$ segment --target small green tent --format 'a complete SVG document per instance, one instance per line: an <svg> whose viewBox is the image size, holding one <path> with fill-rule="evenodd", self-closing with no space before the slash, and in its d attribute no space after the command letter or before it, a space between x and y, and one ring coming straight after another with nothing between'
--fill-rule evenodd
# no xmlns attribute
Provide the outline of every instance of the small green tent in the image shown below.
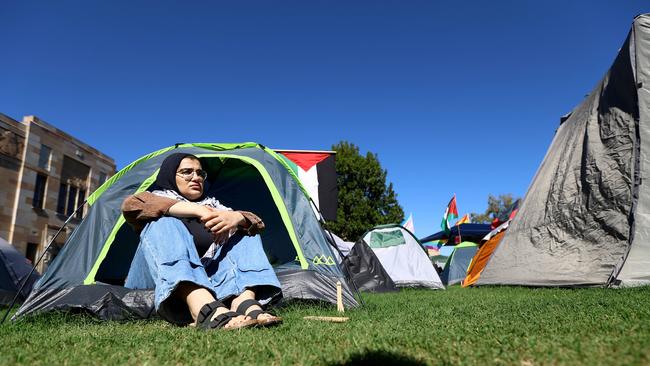
<svg viewBox="0 0 650 366"><path fill-rule="evenodd" d="M444 285L448 286L459 283L466 277L467 270L470 265L472 260L478 249L478 244L471 242L461 242L455 246L453 251L448 258L440 277Z"/></svg>
<svg viewBox="0 0 650 366"><path fill-rule="evenodd" d="M129 195L149 189L155 180L162 160L170 154L180 152L193 154L199 157L208 175L206 191L227 206L257 213L265 222L267 228L262 235L264 249L280 280L285 300L295 298L336 302L336 282L341 281L343 288L343 301L348 308L358 305L328 243L311 206L306 192L284 160L273 151L261 145L253 143L231 144L194 143L177 145L154 152L137 160L120 171L94 192L88 199L89 206L86 216L66 242L63 248L14 317L57 309L62 310L86 311L102 319L147 318L153 314L153 292L149 290L133 290L122 287L139 241L137 234L126 224L120 210L121 202Z"/></svg>

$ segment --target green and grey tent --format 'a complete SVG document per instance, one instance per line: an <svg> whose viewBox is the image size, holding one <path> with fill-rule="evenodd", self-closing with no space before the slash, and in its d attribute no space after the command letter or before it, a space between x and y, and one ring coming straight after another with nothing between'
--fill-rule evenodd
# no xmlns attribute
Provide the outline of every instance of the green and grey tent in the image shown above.
<svg viewBox="0 0 650 366"><path fill-rule="evenodd" d="M63 248L13 319L32 313L53 310L85 311L103 319L146 318L153 315L153 292L149 290L133 290L122 287L139 241L138 236L125 221L120 210L122 201L129 195L149 189L155 180L160 164L167 155L178 152L190 153L199 157L208 175L205 190L229 207L254 212L264 219L266 229L262 236L264 249L280 280L284 299L323 300L336 304L336 282L342 282L344 303L348 308L358 305L327 241L305 191L283 159L270 149L256 143L228 144L193 143L177 145L154 152L137 160L117 173L89 197L87 215L68 239Z"/></svg>
<svg viewBox="0 0 650 366"><path fill-rule="evenodd" d="M433 289L445 289L439 276L420 241L409 231L400 225L394 224L376 226L364 234L360 240L364 241L373 251L383 267L397 287L421 287Z"/></svg>
<svg viewBox="0 0 650 366"><path fill-rule="evenodd" d="M478 249L478 245L475 243L466 241L455 245L451 254L448 258L443 270L440 276L442 281L445 286L448 286L460 283L465 277L472 260Z"/></svg>
<svg viewBox="0 0 650 366"><path fill-rule="evenodd" d="M513 220L476 284L503 284L537 286L633 286L650 284L650 180L646 178L650 172L650 13L635 17L628 36L609 70L591 93L569 115L562 118L551 144L527 192L517 215Z"/></svg>

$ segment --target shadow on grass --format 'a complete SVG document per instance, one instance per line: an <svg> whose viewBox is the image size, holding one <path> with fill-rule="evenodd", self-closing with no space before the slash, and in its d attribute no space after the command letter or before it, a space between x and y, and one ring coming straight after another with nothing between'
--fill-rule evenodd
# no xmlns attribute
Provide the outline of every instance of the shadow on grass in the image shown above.
<svg viewBox="0 0 650 366"><path fill-rule="evenodd" d="M362 353L354 354L346 361L339 363L330 363L329 366L348 365L368 365L383 364L394 365L417 366L426 365L426 363L417 360L405 355L386 351L367 351Z"/></svg>

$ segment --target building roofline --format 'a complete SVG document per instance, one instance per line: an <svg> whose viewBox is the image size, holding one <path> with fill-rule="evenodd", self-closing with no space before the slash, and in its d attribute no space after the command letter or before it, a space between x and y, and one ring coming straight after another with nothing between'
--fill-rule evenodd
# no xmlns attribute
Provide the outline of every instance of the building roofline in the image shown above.
<svg viewBox="0 0 650 366"><path fill-rule="evenodd" d="M21 123L22 122L18 121L11 117L5 114L0 112L0 119L8 119L13 122L17 123Z"/></svg>
<svg viewBox="0 0 650 366"><path fill-rule="evenodd" d="M71 135L70 134L51 125L42 119L34 115L30 115L23 117L23 124L34 123L39 126L43 128L56 135L59 135L72 142L80 148L85 150L89 153L94 155L103 160L115 166L116 166L115 160L111 157L101 152L95 148L87 144Z"/></svg>

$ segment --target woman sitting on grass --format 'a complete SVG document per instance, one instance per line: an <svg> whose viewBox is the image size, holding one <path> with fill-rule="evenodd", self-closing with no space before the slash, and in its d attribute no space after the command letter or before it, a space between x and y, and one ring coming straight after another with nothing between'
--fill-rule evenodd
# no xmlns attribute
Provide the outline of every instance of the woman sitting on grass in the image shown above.
<svg viewBox="0 0 650 366"><path fill-rule="evenodd" d="M122 211L125 218L140 234L140 243L133 260L125 283L126 287L136 289L155 288L155 307L161 317L175 324L187 324L191 322L202 329L236 329L259 325L267 326L281 323L282 319L264 311L257 300L268 300L281 293L279 282L263 250L260 236L255 236L264 229L264 223L253 213L233 210L220 204L217 199L204 195L204 184L207 177L198 158L193 155L177 153L169 156L162 163L152 192L142 192L129 197L123 202Z"/></svg>

